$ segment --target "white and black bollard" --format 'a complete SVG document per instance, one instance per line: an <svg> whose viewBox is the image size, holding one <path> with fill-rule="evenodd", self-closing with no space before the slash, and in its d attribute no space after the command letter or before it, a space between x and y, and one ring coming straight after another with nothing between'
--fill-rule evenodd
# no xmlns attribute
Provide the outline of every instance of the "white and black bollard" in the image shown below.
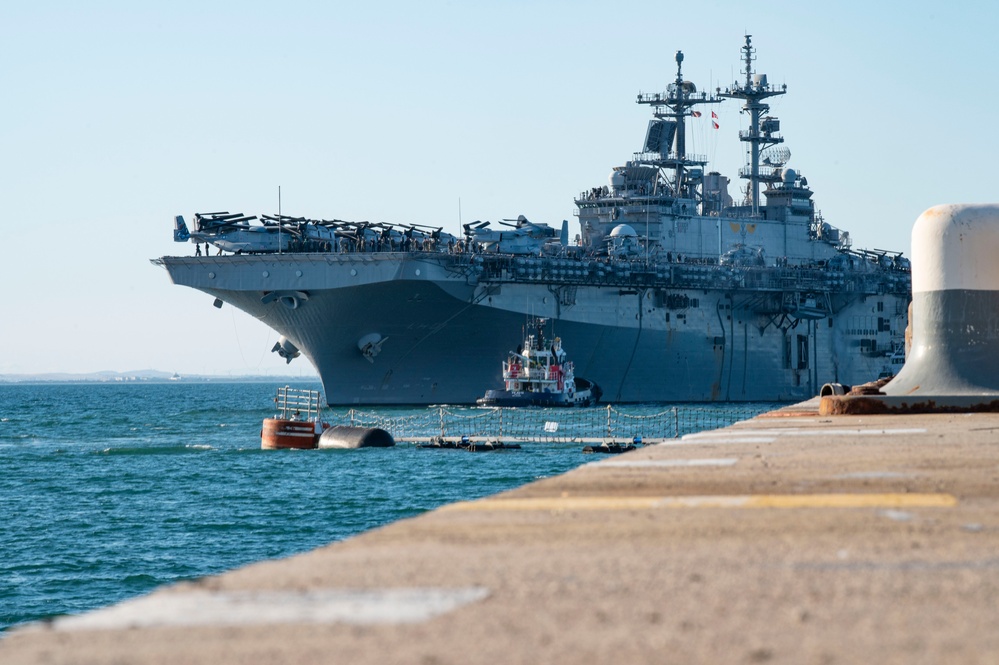
<svg viewBox="0 0 999 665"><path fill-rule="evenodd" d="M936 206L925 211L916 221L912 233L912 280L913 298L910 323L912 342L903 367L896 377L882 387L879 395L852 395L823 397L820 413L844 413L972 411L999 411L999 204L955 204Z"/></svg>
<svg viewBox="0 0 999 665"><path fill-rule="evenodd" d="M917 219L912 232L912 281L913 295L912 346L903 368L896 377L882 389L886 395L913 396L999 396L999 204L943 205L930 208Z"/></svg>

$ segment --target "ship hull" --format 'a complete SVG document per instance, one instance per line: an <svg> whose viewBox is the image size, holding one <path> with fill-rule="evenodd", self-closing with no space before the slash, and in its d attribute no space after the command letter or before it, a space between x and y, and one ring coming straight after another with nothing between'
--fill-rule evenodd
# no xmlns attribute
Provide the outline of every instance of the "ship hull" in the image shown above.
<svg viewBox="0 0 999 665"><path fill-rule="evenodd" d="M572 350L576 373L599 384L608 402L792 401L815 396L824 382L857 384L883 377L895 368L903 347L911 285L907 259L884 251L853 251L850 235L826 222L817 209L807 179L789 163L779 123L763 100L786 93L755 72L751 37L745 36L745 84L700 93L682 77L683 52L676 51L677 79L662 93L638 94L637 102L653 109L642 150L612 172L608 183L580 193L575 200L579 233L570 245L567 220L560 231L521 216L501 229L480 221L463 225L463 239L419 227L265 216L252 233L268 239L270 230L287 228L294 237L274 255L271 241L240 246L243 256L159 259L176 283L200 289L253 315L285 337L274 350L289 358L299 349L317 368L330 404L468 404L502 381L500 367L512 350L508 346L527 321L541 316ZM742 202L728 195L729 178L708 169L707 158L686 152L686 124L702 114L693 108L725 98L740 99L751 121L739 135L750 161L738 174L749 181ZM195 215L199 236L225 249L233 228L244 229L254 217L222 212ZM175 219L175 240L188 237L182 216Z"/></svg>
<svg viewBox="0 0 999 665"><path fill-rule="evenodd" d="M798 319L761 310L756 304L774 294L725 285L688 288L675 284L632 287L623 282L531 282L501 274L490 280L450 258L397 253L377 255L268 255L233 257L166 257L160 260L175 282L202 290L255 316L293 342L318 370L329 405L473 404L489 387L502 383L500 367L529 317L550 317L553 331L572 347L576 372L601 386L605 402L791 401L813 397L824 382L859 383L875 379L887 363L884 354L861 354L850 336L881 337L873 346L882 349L905 328L906 294L841 294L826 318ZM876 332L869 313L875 308L891 313L879 318ZM376 353L364 353L364 341L378 340Z"/></svg>
<svg viewBox="0 0 999 665"><path fill-rule="evenodd" d="M485 396L477 400L477 405L492 407L528 407L532 406L549 407L572 407L576 405L564 395L560 394L530 393L499 390L488 390Z"/></svg>
<svg viewBox="0 0 999 665"><path fill-rule="evenodd" d="M571 396L566 392L522 391L499 389L487 390L484 396L476 401L477 405L492 407L526 407L530 406L551 407L586 407L596 404L602 394L600 388L588 380L576 377L574 381L575 389Z"/></svg>

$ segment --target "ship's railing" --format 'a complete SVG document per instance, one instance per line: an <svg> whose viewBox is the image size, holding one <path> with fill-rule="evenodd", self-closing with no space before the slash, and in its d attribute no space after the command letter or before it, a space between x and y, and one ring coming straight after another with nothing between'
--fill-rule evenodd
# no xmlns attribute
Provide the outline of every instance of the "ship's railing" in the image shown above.
<svg viewBox="0 0 999 665"><path fill-rule="evenodd" d="M869 270L841 270L820 266L755 266L719 265L715 262L654 262L599 259L571 259L499 256L485 257L474 266L479 282L532 282L554 285L596 285L626 288L749 288L774 291L842 290L869 293L904 291L909 288L909 273L900 270L888 271L873 267Z"/></svg>
<svg viewBox="0 0 999 665"><path fill-rule="evenodd" d="M416 253L381 253L382 258L393 259L423 255L455 275L464 276L472 282L503 283L535 283L553 286L607 286L625 289L646 288L673 289L706 288L747 288L776 291L831 290L862 293L902 293L911 291L909 270L865 263L843 270L820 265L790 265L772 266L720 265L716 259L686 257L682 254L658 250L631 260L575 255L569 247L561 256L532 256L484 253L456 253L438 252ZM313 260L332 262L343 260L338 255L306 254Z"/></svg>
<svg viewBox="0 0 999 665"><path fill-rule="evenodd" d="M782 176L781 168L769 166L758 166L757 171L757 176L762 180L779 180ZM752 174L752 166L744 166L739 169L738 174L740 178L749 178Z"/></svg>
<svg viewBox="0 0 999 665"><path fill-rule="evenodd" d="M751 130L740 130L738 133L740 140L744 140L754 138L759 138L763 139L767 142L782 142L785 140L778 136L774 136L773 132L767 133L760 131L754 132ZM779 131L778 129L773 131Z"/></svg>
<svg viewBox="0 0 999 665"><path fill-rule="evenodd" d="M378 427L390 433L397 442L418 443L461 440L470 441L580 443L630 442L657 443L677 438L686 434L723 427L773 409L773 404L738 405L726 404L715 406L694 406L680 405L663 408L608 406L584 408L486 408L443 406L431 407L420 413L396 417L353 409L335 414L331 417L332 424L360 427Z"/></svg>
<svg viewBox="0 0 999 665"><path fill-rule="evenodd" d="M580 216L581 212L586 213L594 208L613 204L618 208L620 213L632 215L665 213L672 212L676 197L671 194L664 192L655 194L648 192L625 191L612 194L605 191L601 193L597 187L580 193L575 200L580 204L573 212L573 216Z"/></svg>
<svg viewBox="0 0 999 665"><path fill-rule="evenodd" d="M634 153L632 161L645 164L664 166L674 166L679 164L688 165L705 165L709 162L705 154L686 153L681 157L679 153L672 151L668 153L650 152L640 152Z"/></svg>
<svg viewBox="0 0 999 665"><path fill-rule="evenodd" d="M691 92L685 91L678 94L674 84L669 84L668 88L666 92L645 93L638 93L638 103L672 107L677 104L683 102L700 101L711 101L713 98L708 95L706 91L698 92Z"/></svg>

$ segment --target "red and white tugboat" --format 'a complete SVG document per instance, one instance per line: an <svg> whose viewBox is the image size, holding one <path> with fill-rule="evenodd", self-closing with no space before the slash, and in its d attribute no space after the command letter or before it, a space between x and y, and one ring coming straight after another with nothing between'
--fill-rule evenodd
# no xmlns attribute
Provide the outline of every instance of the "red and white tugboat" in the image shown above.
<svg viewBox="0 0 999 665"><path fill-rule="evenodd" d="M504 389L487 391L484 397L478 399L477 404L481 406L557 406L561 407L588 406L596 403L602 395L600 388L593 382L575 376L573 363L567 360L559 337L555 337L549 345L543 335L544 319L538 319L535 326L536 334L527 334L522 345L514 352L510 352L507 361L502 362Z"/></svg>

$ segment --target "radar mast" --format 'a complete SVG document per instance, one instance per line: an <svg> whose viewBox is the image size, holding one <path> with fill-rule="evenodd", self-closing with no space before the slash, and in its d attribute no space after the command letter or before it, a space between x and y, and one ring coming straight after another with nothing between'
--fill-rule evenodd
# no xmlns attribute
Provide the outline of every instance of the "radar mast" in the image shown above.
<svg viewBox="0 0 999 665"><path fill-rule="evenodd" d="M674 196L684 198L694 196L698 182L688 183L687 171L688 167L707 165L707 161L703 156L687 156L685 141L685 117L690 116L700 116L699 112L690 110L699 104L719 104L722 100L702 92L698 93L694 84L683 79L682 72L683 52L678 50L675 56L677 71L675 81L669 84L665 93L638 94L637 103L651 105L658 124L655 134L666 140L658 145L652 145L653 124L646 142L645 153L659 153L658 157L646 158L636 161L675 171L673 180ZM672 138L673 150L669 149Z"/></svg>
<svg viewBox="0 0 999 665"><path fill-rule="evenodd" d="M751 43L751 35L746 34L743 48L745 67L745 81L741 86L737 80L731 88L723 92L718 89L718 96L725 98L737 98L746 101L742 109L750 113L750 130L740 132L740 140L749 144L748 153L750 163L739 172L740 177L751 181L746 194L754 216L759 214L760 200L760 182L776 182L781 178L779 167L760 167L760 156L763 148L781 143L785 140L774 133L780 130L778 119L769 116L761 118L771 108L761 100L774 96L786 94L786 83L779 89L769 85L765 74L756 75L751 65L755 59L755 51Z"/></svg>

